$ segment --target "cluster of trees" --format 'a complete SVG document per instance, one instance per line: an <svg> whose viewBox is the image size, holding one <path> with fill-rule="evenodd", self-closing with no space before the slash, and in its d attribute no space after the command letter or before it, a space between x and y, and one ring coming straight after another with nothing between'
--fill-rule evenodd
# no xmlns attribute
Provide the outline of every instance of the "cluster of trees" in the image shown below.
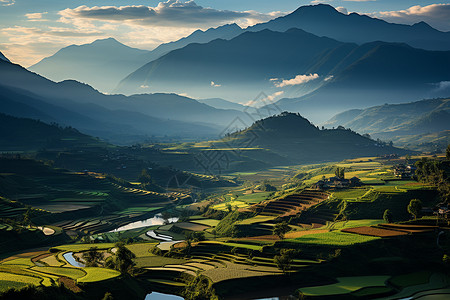
<svg viewBox="0 0 450 300"><path fill-rule="evenodd" d="M335 171L335 176L341 179L345 179L345 168L337 167Z"/></svg>
<svg viewBox="0 0 450 300"><path fill-rule="evenodd" d="M115 254L111 257L104 261L104 257L103 253L99 251L97 247L92 247L87 251L85 251L82 255L83 260L86 267L95 267L104 266L108 268L117 270L124 274L133 274L133 269L135 265L134 259L136 258L135 254L128 249L123 242L115 243Z"/></svg>
<svg viewBox="0 0 450 300"><path fill-rule="evenodd" d="M140 188L146 190L160 193L164 193L165 191L162 187L157 184L153 178L152 178L147 169L143 169L138 179L138 180L141 184L140 183Z"/></svg>
<svg viewBox="0 0 450 300"><path fill-rule="evenodd" d="M292 262L294 257L297 255L298 251L293 249L281 249L279 255L274 256L274 261L279 269L283 271L283 273L286 273L291 267Z"/></svg>
<svg viewBox="0 0 450 300"><path fill-rule="evenodd" d="M444 203L450 203L450 144L446 151L446 160L442 161L423 158L415 163L416 168L417 166L416 175L418 180L425 183L431 184L436 186L439 192L442 199Z"/></svg>
<svg viewBox="0 0 450 300"><path fill-rule="evenodd" d="M277 223L273 228L273 234L277 236L281 239L283 239L286 233L290 231L291 229L291 228L286 221L282 221L284 222Z"/></svg>

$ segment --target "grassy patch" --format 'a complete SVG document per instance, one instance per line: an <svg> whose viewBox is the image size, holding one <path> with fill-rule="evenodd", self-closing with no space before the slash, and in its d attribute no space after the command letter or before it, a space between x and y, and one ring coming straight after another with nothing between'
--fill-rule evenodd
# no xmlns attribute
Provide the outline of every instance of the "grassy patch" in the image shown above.
<svg viewBox="0 0 450 300"><path fill-rule="evenodd" d="M234 209L237 205L238 208L244 208L249 206L248 204L242 201L235 200L227 202L212 206L213 209L218 210L226 211L227 209L228 204L230 204Z"/></svg>
<svg viewBox="0 0 450 300"><path fill-rule="evenodd" d="M262 201L267 199L267 197L273 192L255 192L257 193L250 194L246 194L238 197L239 202L240 201L243 201L247 203L252 203L250 204L258 203Z"/></svg>
<svg viewBox="0 0 450 300"><path fill-rule="evenodd" d="M337 229L341 230L342 229L358 227L365 226L370 226L377 225L381 223L384 223L384 220L380 219L364 219L362 220L357 220L341 221L329 224L326 228L333 229Z"/></svg>
<svg viewBox="0 0 450 300"><path fill-rule="evenodd" d="M68 268L54 267L33 267L32 270L42 273L60 276L65 276L73 279L77 279L86 276L86 272L85 272L81 269L72 268L66 267Z"/></svg>
<svg viewBox="0 0 450 300"><path fill-rule="evenodd" d="M370 287L381 287L385 286L385 282L389 279L389 276L360 276L356 277L343 277L337 278L338 283L327 285L312 287L302 288L298 290L307 296L327 296L334 295L345 294L356 291L363 288Z"/></svg>
<svg viewBox="0 0 450 300"><path fill-rule="evenodd" d="M78 279L77 281L80 282L94 282L101 281L113 278L120 276L120 272L110 269L102 268L90 267L86 267L88 268L83 268L87 273L87 275Z"/></svg>
<svg viewBox="0 0 450 300"><path fill-rule="evenodd" d="M140 244L135 244L127 245L125 246L137 256L135 257L143 257L148 256L152 256L154 255L150 253L150 249L151 249L157 245L157 243L138 243Z"/></svg>
<svg viewBox="0 0 450 300"><path fill-rule="evenodd" d="M325 245L342 246L350 246L356 244L364 243L380 239L381 238L375 237L365 236L347 233L339 232L327 232L325 233L321 233L308 235L304 236L294 239L290 239L289 241L293 241L298 243L311 244Z"/></svg>
<svg viewBox="0 0 450 300"><path fill-rule="evenodd" d="M8 261L1 263L4 265L19 265L30 266L34 266L34 264L31 260L30 258L15 258L17 259L9 260Z"/></svg>
<svg viewBox="0 0 450 300"><path fill-rule="evenodd" d="M395 276L390 279L389 282L395 286L403 288L411 286L423 284L427 284L429 281L430 277L432 274L432 272L426 271L420 271L422 272L417 272L408 274Z"/></svg>
<svg viewBox="0 0 450 300"><path fill-rule="evenodd" d="M57 246L52 249L57 249L63 251L70 251L75 252L86 251L90 249L92 247L96 247L100 250L104 250L109 249L114 247L114 243L98 243L94 244L74 244Z"/></svg>
<svg viewBox="0 0 450 300"><path fill-rule="evenodd" d="M22 275L12 274L13 273L0 272L0 289L6 289L10 288L9 283L9 282L13 282L26 285L30 284L33 285L40 285L42 279L41 278Z"/></svg>
<svg viewBox="0 0 450 300"><path fill-rule="evenodd" d="M148 256L146 257L141 257L136 259L136 266L141 268L148 267L160 267L169 264L181 264L186 263L186 260L182 259L178 259L166 257L156 256Z"/></svg>
<svg viewBox="0 0 450 300"><path fill-rule="evenodd" d="M242 225L248 225L257 223L261 223L270 221L276 218L276 216L269 216L259 215L257 216L243 220L237 223L237 224Z"/></svg>
<svg viewBox="0 0 450 300"><path fill-rule="evenodd" d="M3 291L7 290L12 288L19 289L26 286L31 283L29 283L13 281L8 280L0 279L0 292Z"/></svg>
<svg viewBox="0 0 450 300"><path fill-rule="evenodd" d="M212 227L218 226L216 225L220 222L219 220L211 219L201 219L195 220L191 219L190 222L193 223L199 224Z"/></svg>

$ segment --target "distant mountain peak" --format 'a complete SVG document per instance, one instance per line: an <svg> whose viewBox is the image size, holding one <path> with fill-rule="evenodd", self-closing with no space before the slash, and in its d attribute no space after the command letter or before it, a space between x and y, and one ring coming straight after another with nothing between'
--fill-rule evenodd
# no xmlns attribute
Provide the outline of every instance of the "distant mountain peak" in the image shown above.
<svg viewBox="0 0 450 300"><path fill-rule="evenodd" d="M419 22L412 25L412 26L416 28L427 29L433 29L434 31L434 28L432 27L427 23L423 21L421 21Z"/></svg>
<svg viewBox="0 0 450 300"><path fill-rule="evenodd" d="M121 46L125 45L121 43L114 38L113 37L109 37L109 38L102 39L98 39L91 43L90 45L123 45Z"/></svg>
<svg viewBox="0 0 450 300"><path fill-rule="evenodd" d="M331 14L341 14L341 13L337 11L334 7L328 4L318 4L316 5L310 5L302 6L295 10L292 14L293 15L297 15L306 14L311 15L311 14L323 16Z"/></svg>

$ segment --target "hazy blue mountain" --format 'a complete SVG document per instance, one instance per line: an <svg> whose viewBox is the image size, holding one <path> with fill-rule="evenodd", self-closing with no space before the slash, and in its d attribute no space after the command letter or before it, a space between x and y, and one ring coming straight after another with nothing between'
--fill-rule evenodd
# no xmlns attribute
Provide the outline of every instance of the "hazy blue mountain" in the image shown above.
<svg viewBox="0 0 450 300"><path fill-rule="evenodd" d="M320 71L320 75L326 75L351 49L356 48L357 44L345 44L329 38L315 36L299 29L292 29L282 33L265 30L258 32L246 32L230 40L218 39L205 44L191 44L183 48L171 52L156 60L145 65L131 74L120 83L116 91L130 94L138 92L174 92L180 94L186 93L197 98L221 97L243 102L251 100L262 91L276 91L274 84L270 79L277 78L290 79L299 74L307 74ZM324 81L322 79L301 87L307 91L311 89L310 85L316 86ZM298 95L298 87L295 87L296 95ZM328 63L331 59L335 63Z"/></svg>
<svg viewBox="0 0 450 300"><path fill-rule="evenodd" d="M348 129L327 129L321 130L310 123L309 121L298 114L284 112L279 115L260 120L256 122L250 127L240 132L237 132L223 139L217 147L221 147L241 145L249 145L266 149L287 159L294 163L309 162L334 161L356 157L367 156L373 156L394 153L402 154L407 152L402 149L391 147L387 145L380 144L370 138L364 137ZM251 156L251 152L245 155Z"/></svg>
<svg viewBox="0 0 450 300"><path fill-rule="evenodd" d="M141 66L154 60L155 60L171 51L184 47L192 43L207 43L218 38L228 40L233 38L241 34L244 30L240 27L236 23L224 25L216 28L211 28L205 31L197 30L188 36L180 39L176 41L162 44L153 50L148 53L141 56Z"/></svg>
<svg viewBox="0 0 450 300"><path fill-rule="evenodd" d="M442 32L433 28L424 22L417 23L413 25L406 25L390 23L385 21L367 16L354 13L347 15L339 12L331 6L326 4L317 4L319 5L302 6L290 14L246 29L249 31L259 31L265 29L282 32L292 28L299 28L319 36L325 36L345 42L352 42L360 44L377 41L394 42L401 42L406 43L414 47L432 50L450 50L450 32Z"/></svg>
<svg viewBox="0 0 450 300"><path fill-rule="evenodd" d="M0 52L0 60L4 60L5 61L10 62L8 58L3 55L4 54Z"/></svg>
<svg viewBox="0 0 450 300"><path fill-rule="evenodd" d="M189 138L215 137L220 128L210 124L196 124L154 117L140 112L117 108L118 109L106 108L99 103L111 100L112 104L116 100L125 102L129 99L124 96L110 96L101 94L89 86L73 81L67 81L59 83L55 83L36 74L30 72L18 65L0 61L0 112L6 113L16 116L40 119L47 122L55 122L67 126L72 126L87 133L117 142L135 142L149 136L159 137L164 135Z"/></svg>
<svg viewBox="0 0 450 300"><path fill-rule="evenodd" d="M206 44L192 44L169 53L157 60L145 65L124 79L118 87L118 91L132 93L137 91L186 93L197 98L206 97L221 97L243 102L251 100L263 90L268 96L280 92L285 98L277 102L280 111L300 112L315 123L323 122L335 114L353 108L363 108L393 101L404 102L432 96L443 96L450 91L439 87L441 83L450 81L450 51L431 51L415 48L403 43L372 42L361 45L340 42L329 38L316 36L299 29L291 29L285 32L276 32L267 30L256 32L246 32L231 40L215 40ZM281 86L282 80L292 79L299 75L310 75L317 74L317 78L306 83Z"/></svg>
<svg viewBox="0 0 450 300"><path fill-rule="evenodd" d="M53 55L42 60L28 69L54 81L59 81L71 79L86 83L103 92L110 92L117 84L122 79L128 74L142 65L140 57L149 51L132 48L124 45L112 38L97 40L90 44L80 45L73 45L63 48Z"/></svg>
<svg viewBox="0 0 450 300"><path fill-rule="evenodd" d="M384 105L372 107L362 110L353 110L344 112L335 116L325 123L324 126L329 127L345 126L360 133L367 133L376 138L380 138L386 140L392 140L397 144L404 146L408 146L417 149L418 144L433 143L439 135L442 144L450 142L450 99L446 98L444 99L429 99L409 103ZM447 140L441 138L446 135ZM417 137L415 141L413 137Z"/></svg>
<svg viewBox="0 0 450 300"><path fill-rule="evenodd" d="M212 28L205 31L198 30L188 36L173 42L162 44L151 51L137 49L129 47L112 38L97 40L90 44L80 45L73 45L63 48L53 55L42 60L28 69L32 71L36 72L54 81L60 81L71 79L86 83L103 92L111 92L123 78L143 65L154 60L171 51L185 46L191 43L205 43L218 38L229 39L238 35L244 31L237 24L231 24L216 28Z"/></svg>
<svg viewBox="0 0 450 300"><path fill-rule="evenodd" d="M276 103L282 110L297 111L301 112L316 122L324 122L336 113L355 108L363 108L395 101L402 103L429 97L440 97L448 95L450 89L441 84L450 80L450 51L430 51L413 48L405 44L375 42L362 45L352 50L347 56L335 69L331 70L330 74L335 74L333 79L327 84L311 93L295 99L281 99Z"/></svg>
<svg viewBox="0 0 450 300"><path fill-rule="evenodd" d="M219 98L209 98L207 99L196 99L198 102L206 104L215 108L222 109L231 109L241 111L245 110L247 107L244 105L226 100Z"/></svg>
<svg viewBox="0 0 450 300"><path fill-rule="evenodd" d="M52 149L56 148L61 149L78 146L95 145L93 144L102 145L98 140L89 136L83 134L73 128L59 126L55 124L50 125L41 121L25 118L18 118L0 113L0 149L3 151L14 151L23 150L27 151L31 150Z"/></svg>

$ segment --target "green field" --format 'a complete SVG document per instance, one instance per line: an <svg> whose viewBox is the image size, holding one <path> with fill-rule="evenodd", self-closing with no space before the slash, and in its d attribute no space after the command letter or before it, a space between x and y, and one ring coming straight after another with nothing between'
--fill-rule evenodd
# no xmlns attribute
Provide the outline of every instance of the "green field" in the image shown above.
<svg viewBox="0 0 450 300"><path fill-rule="evenodd" d="M337 246L351 246L357 244L365 243L381 239L377 237L364 236L341 232L327 232L325 233L313 234L304 236L294 239L290 239L287 241L293 241L297 243L310 244L324 245Z"/></svg>
<svg viewBox="0 0 450 300"><path fill-rule="evenodd" d="M385 287L385 283L391 276L359 276L357 277L341 277L337 278L338 283L327 285L312 287L302 288L298 290L303 294L307 296L326 296L346 294L356 291L363 288L372 287Z"/></svg>
<svg viewBox="0 0 450 300"><path fill-rule="evenodd" d="M65 268L55 267L39 267L37 266L30 269L41 273L60 276L65 276L73 279L77 279L86 276L86 272L85 272L81 269L77 268L63 267Z"/></svg>
<svg viewBox="0 0 450 300"><path fill-rule="evenodd" d="M101 281L106 280L120 276L120 272L114 270L102 268L87 267L82 269L86 271L87 275L78 279L77 282L81 282L84 283Z"/></svg>

